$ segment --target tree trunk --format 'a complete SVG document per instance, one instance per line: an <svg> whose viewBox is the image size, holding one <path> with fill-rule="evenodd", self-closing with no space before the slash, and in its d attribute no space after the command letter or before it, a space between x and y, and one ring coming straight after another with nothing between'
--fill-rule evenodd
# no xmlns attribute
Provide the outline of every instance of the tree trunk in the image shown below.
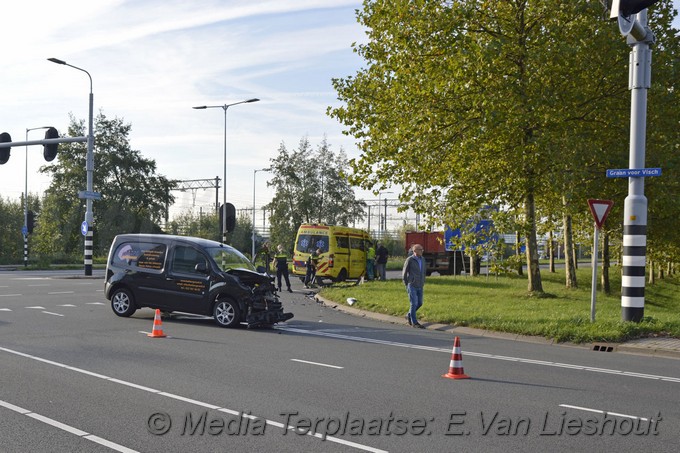
<svg viewBox="0 0 680 453"><path fill-rule="evenodd" d="M610 295L611 293L611 288L609 276L610 260L609 242L608 239L609 235L607 231L603 231L602 238L602 266L601 285L605 294Z"/></svg>
<svg viewBox="0 0 680 453"><path fill-rule="evenodd" d="M654 261L650 259L649 262L649 271L648 282L650 285L655 283L654 267L655 263Z"/></svg>
<svg viewBox="0 0 680 453"><path fill-rule="evenodd" d="M525 220L528 227L526 237L526 251L528 274L528 292L543 292L540 270L538 255L538 250L536 226L536 218L534 194L530 191L526 196L525 205Z"/></svg>
<svg viewBox="0 0 680 453"><path fill-rule="evenodd" d="M554 251L554 237L552 229L549 233L549 245L548 249L549 257L549 272L554 273L556 272L555 268Z"/></svg>
<svg viewBox="0 0 680 453"><path fill-rule="evenodd" d="M565 283L567 288L577 288L577 284L576 271L573 259L573 254L571 253L573 240L572 237L572 219L565 208L563 216L563 229L565 256ZM566 199L563 196L563 207L567 207L568 203Z"/></svg>
<svg viewBox="0 0 680 453"><path fill-rule="evenodd" d="M521 254L521 235L519 231L516 231L516 235L515 254L519 257ZM517 269L518 275L522 276L523 274L523 265L521 260L518 260L518 267Z"/></svg>

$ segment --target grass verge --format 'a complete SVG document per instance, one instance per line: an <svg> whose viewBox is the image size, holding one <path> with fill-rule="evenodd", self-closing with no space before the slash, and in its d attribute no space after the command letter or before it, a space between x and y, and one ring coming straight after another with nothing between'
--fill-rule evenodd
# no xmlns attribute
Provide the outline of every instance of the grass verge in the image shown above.
<svg viewBox="0 0 680 453"><path fill-rule="evenodd" d="M612 294L597 293L595 323L590 322L591 290L591 269L577 269L577 279L581 287L566 289L564 271L541 272L544 294L528 294L526 277L513 276L489 277L452 276L428 277L424 292L424 304L418 312L419 321L470 327L526 335L540 336L562 342L586 343L591 342L620 342L632 339L653 336L666 336L680 338L680 279L676 276L666 278L646 287L645 318L639 323L621 321L620 290L620 273L618 268L610 269ZM319 295L344 305L348 296L357 299L356 308L402 317L408 310L408 297L403 284L399 279L385 282L371 281L359 286L347 284L324 288Z"/></svg>

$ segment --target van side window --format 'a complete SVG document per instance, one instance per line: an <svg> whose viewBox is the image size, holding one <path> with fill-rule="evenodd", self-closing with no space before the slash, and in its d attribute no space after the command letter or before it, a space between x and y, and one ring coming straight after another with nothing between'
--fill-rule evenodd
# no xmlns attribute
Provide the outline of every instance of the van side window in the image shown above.
<svg viewBox="0 0 680 453"><path fill-rule="evenodd" d="M164 244L135 242L125 242L120 244L113 255L112 264L120 266L124 266L141 268L161 271L165 260L166 252L166 247Z"/></svg>
<svg viewBox="0 0 680 453"><path fill-rule="evenodd" d="M337 247L340 248L345 248L345 249L349 248L349 238L346 236L338 236L340 235L336 236L337 243Z"/></svg>
<svg viewBox="0 0 680 453"><path fill-rule="evenodd" d="M208 265L206 258L197 250L189 246L177 245L175 248L174 256L172 260L172 270L175 272L201 274L195 270L196 264L202 263Z"/></svg>
<svg viewBox="0 0 680 453"><path fill-rule="evenodd" d="M363 239L359 238L352 238L354 237L350 238L350 244L351 248L355 250L359 250L363 251L364 249L364 243Z"/></svg>

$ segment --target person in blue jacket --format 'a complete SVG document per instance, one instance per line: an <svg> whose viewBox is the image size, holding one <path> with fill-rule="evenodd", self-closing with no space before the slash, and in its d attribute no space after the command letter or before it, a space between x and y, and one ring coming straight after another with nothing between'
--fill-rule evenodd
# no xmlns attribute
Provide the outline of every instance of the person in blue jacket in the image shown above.
<svg viewBox="0 0 680 453"><path fill-rule="evenodd" d="M408 323L414 327L419 328L425 328L417 321L416 312L423 304L423 288L425 283L426 271L426 264L423 255L424 247L419 244L414 244L411 249L413 253L406 259L402 272L402 279L406 287L409 297L410 309L406 316Z"/></svg>

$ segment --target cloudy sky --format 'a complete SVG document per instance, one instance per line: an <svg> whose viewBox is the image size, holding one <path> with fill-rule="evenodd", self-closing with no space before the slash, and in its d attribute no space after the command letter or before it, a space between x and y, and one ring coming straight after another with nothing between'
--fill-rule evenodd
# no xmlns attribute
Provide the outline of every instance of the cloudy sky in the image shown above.
<svg viewBox="0 0 680 453"><path fill-rule="evenodd" d="M256 97L262 101L228 108L227 133L227 190L229 200L238 208L252 207L253 171L267 166L283 141L290 150L306 135L314 146L326 136L334 151L343 148L351 158L358 155L352 139L341 135L341 126L325 114L327 107L337 103L330 78L352 76L363 64L350 48L353 42L365 42L365 34L356 21L355 10L361 8L361 1L343 0L85 0L24 0L0 5L3 62L0 74L0 131L9 132L15 141L25 140L27 127L54 126L61 132L67 131L69 113L80 119L87 119L89 82L85 73L46 61L52 56L89 71L93 79L94 107L109 117L119 117L132 125L131 146L156 162L160 173L172 179L189 180L222 177L223 168L224 113L222 109L194 110L191 106L227 104ZM0 196L17 199L24 190L25 150L15 149L9 162L0 167ZM40 146L28 149L28 191L37 194L45 190L49 181L36 171L43 162ZM257 173L257 207L269 202L272 194L265 184L266 173ZM195 207L207 209L214 205L215 190L196 192ZM175 211L190 208L194 203L191 193L177 193ZM44 131L29 131L28 139L42 138ZM375 198L371 193L359 193L362 197Z"/></svg>
<svg viewBox="0 0 680 453"><path fill-rule="evenodd" d="M337 103L330 78L352 75L360 66L360 59L351 51L351 43L364 40L364 33L356 21L355 12L362 2L347 0L87 0L40 1L30 0L0 5L0 38L3 43L3 66L0 76L0 130L11 134L14 141L24 141L27 128L53 125L61 132L66 132L70 113L83 120L88 116L89 79L85 73L46 61L53 56L88 71L93 78L94 108L110 117L120 117L132 125L131 146L156 161L160 174L182 180L214 178L223 174L224 118L223 109L195 110L191 106L228 104L251 98L260 98L260 102L229 107L227 118L227 195L237 208L252 206L253 170L267 167L283 141L292 150L304 135L316 146L325 134L333 150L345 149L348 154L357 155L352 139L342 135L340 125L325 114L327 106ZM0 195L17 199L24 190L25 149L14 149L9 162L0 167ZM28 192L43 192L50 181L36 171L43 163L41 146L28 147ZM272 195L266 187L266 173L257 173L257 206L267 203ZM215 190L196 192L196 206L214 207ZM176 192L179 208L192 206L192 195ZM41 139L45 131L29 131L29 139Z"/></svg>

